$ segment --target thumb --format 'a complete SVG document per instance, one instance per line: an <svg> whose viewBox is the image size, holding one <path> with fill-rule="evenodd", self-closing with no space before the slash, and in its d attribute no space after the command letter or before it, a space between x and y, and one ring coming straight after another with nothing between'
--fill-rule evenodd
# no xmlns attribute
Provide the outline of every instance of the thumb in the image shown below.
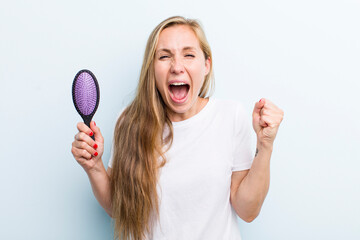
<svg viewBox="0 0 360 240"><path fill-rule="evenodd" d="M264 106L265 105L265 101L263 99L259 99L261 100L255 104L253 112L253 118L259 119L260 118L260 114L261 110Z"/></svg>
<svg viewBox="0 0 360 240"><path fill-rule="evenodd" d="M261 129L260 120L261 113L261 109L263 108L265 103L264 99L260 99L260 101L255 103L254 109L253 112L253 127L256 133Z"/></svg>
<svg viewBox="0 0 360 240"><path fill-rule="evenodd" d="M104 140L99 127L97 127L95 122L93 121L91 121L90 126L91 129L94 133L95 141L103 143L104 141Z"/></svg>

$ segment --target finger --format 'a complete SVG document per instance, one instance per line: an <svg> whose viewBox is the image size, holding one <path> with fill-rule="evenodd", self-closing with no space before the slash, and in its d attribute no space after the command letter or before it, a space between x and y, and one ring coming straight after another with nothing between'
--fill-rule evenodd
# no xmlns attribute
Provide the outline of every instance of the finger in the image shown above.
<svg viewBox="0 0 360 240"><path fill-rule="evenodd" d="M97 149L98 146L94 140L89 136L83 132L79 132L79 133L75 135L75 142L84 142L88 144L90 146L95 149ZM78 145L77 145L78 147L80 146Z"/></svg>
<svg viewBox="0 0 360 240"><path fill-rule="evenodd" d="M260 114L262 108L263 108L265 103L265 99L263 98L261 98L259 102L256 102L254 107L253 114L253 118L259 118L261 114L261 112Z"/></svg>
<svg viewBox="0 0 360 240"><path fill-rule="evenodd" d="M260 121L266 124L268 125L266 126L273 127L271 128L276 127L276 125L274 121L274 118L270 116L262 116Z"/></svg>
<svg viewBox="0 0 360 240"><path fill-rule="evenodd" d="M276 111L265 109L264 110L263 108L261 117L267 117L272 120L270 121L275 124L281 122L283 117L283 112Z"/></svg>
<svg viewBox="0 0 360 240"><path fill-rule="evenodd" d="M80 165L84 165L87 164L88 161L92 159L81 158L77 158L79 159L76 159L77 161Z"/></svg>
<svg viewBox="0 0 360 240"><path fill-rule="evenodd" d="M93 136L94 133L93 132L86 124L82 122L78 122L77 126L77 130L78 128L79 132L83 132L88 135L91 136Z"/></svg>
<svg viewBox="0 0 360 240"><path fill-rule="evenodd" d="M265 105L264 103L264 107L261 109L260 113L261 117L263 115L273 116L278 115L283 115L283 111L275 105L268 100L267 101Z"/></svg>
<svg viewBox="0 0 360 240"><path fill-rule="evenodd" d="M273 103L270 100L266 99L266 102L264 106L264 109L270 110L270 111L278 113L282 113L283 111Z"/></svg>
<svg viewBox="0 0 360 240"><path fill-rule="evenodd" d="M261 116L272 116L277 115L280 113L276 110L267 108L264 106L265 107L261 109L260 117Z"/></svg>
<svg viewBox="0 0 360 240"><path fill-rule="evenodd" d="M264 117L260 117L259 124L261 127L267 127L268 125L263 118Z"/></svg>
<svg viewBox="0 0 360 240"><path fill-rule="evenodd" d="M104 142L104 140L99 127L95 125L97 124L93 121L91 121L90 125L91 129L94 133L95 139L95 141L102 143Z"/></svg>
<svg viewBox="0 0 360 240"><path fill-rule="evenodd" d="M88 160L92 158L92 156L87 150L79 148L73 147L72 150L72 152L74 156L77 160L81 158L87 159Z"/></svg>
<svg viewBox="0 0 360 240"><path fill-rule="evenodd" d="M74 147L80 149L84 149L88 152L93 156L97 156L98 154L96 148L97 148L97 144L96 143L92 146L87 143L88 142L80 141L74 141L73 146Z"/></svg>

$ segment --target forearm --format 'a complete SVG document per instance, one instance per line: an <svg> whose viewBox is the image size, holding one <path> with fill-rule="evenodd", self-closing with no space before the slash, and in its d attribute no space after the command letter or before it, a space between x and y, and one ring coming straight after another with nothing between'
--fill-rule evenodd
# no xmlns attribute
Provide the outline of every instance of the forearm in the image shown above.
<svg viewBox="0 0 360 240"><path fill-rule="evenodd" d="M94 194L96 198L100 204L109 215L110 217L111 215L111 204L110 183L110 179L106 171L102 162L103 161L99 161L99 164L91 170L87 171L86 172L89 178L92 188Z"/></svg>
<svg viewBox="0 0 360 240"><path fill-rule="evenodd" d="M235 209L238 215L248 222L251 222L259 213L268 191L270 182L270 160L273 146L269 144L270 145L263 145L258 140L256 154L253 162L251 168L246 176L241 182L237 190L235 200L236 198Z"/></svg>

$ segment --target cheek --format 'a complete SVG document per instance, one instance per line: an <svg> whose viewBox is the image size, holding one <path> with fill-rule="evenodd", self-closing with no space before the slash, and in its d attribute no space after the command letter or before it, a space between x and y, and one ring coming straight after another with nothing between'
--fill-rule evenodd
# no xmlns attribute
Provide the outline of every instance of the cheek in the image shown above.
<svg viewBox="0 0 360 240"><path fill-rule="evenodd" d="M154 71L156 86L160 91L162 87L163 89L164 83L166 81L166 77L167 73L165 67L161 65L155 65Z"/></svg>
<svg viewBox="0 0 360 240"><path fill-rule="evenodd" d="M205 78L205 74L206 70L205 66L203 62L197 62L199 63L189 65L187 69L188 69L189 75L190 73L194 85L199 86L201 87Z"/></svg>

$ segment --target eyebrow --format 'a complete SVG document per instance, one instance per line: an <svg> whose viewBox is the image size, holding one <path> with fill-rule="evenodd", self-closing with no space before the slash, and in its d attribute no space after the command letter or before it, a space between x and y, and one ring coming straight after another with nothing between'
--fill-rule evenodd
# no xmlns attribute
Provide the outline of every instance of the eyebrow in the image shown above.
<svg viewBox="0 0 360 240"><path fill-rule="evenodd" d="M158 53L162 51L166 51L165 52L171 53L171 50L170 50L166 48L163 48L159 49L155 52ZM195 48L190 46L187 46L183 48L182 51L191 50L197 50Z"/></svg>

